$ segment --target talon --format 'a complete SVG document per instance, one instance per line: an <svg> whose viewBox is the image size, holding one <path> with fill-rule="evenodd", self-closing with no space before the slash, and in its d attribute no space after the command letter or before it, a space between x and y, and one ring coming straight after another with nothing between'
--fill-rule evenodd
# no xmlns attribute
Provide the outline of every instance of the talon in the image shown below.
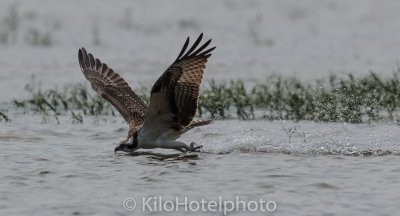
<svg viewBox="0 0 400 216"><path fill-rule="evenodd" d="M190 151L193 152L201 152L201 148L202 150L203 145L198 145L195 143L193 141L190 145Z"/></svg>

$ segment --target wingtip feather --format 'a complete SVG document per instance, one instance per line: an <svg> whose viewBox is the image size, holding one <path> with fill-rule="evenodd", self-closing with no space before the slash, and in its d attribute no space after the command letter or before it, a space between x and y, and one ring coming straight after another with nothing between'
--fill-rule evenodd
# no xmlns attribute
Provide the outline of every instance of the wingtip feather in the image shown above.
<svg viewBox="0 0 400 216"><path fill-rule="evenodd" d="M176 60L176 61L181 60L185 58L199 56L207 58L210 56L212 56L208 54L216 48L215 46L205 51L202 50L206 49L211 43L212 41L212 39L207 40L205 43L198 48L197 48L203 38L203 33L201 33L188 51L186 53L186 50L189 45L189 36L187 39L183 47Z"/></svg>
<svg viewBox="0 0 400 216"><path fill-rule="evenodd" d="M189 36L188 36L184 44L184 45L181 50L176 60L179 60L185 52L189 44L190 38Z"/></svg>
<svg viewBox="0 0 400 216"><path fill-rule="evenodd" d="M197 47L200 43L203 37L203 34L201 33L196 40L189 50L190 51L187 51L185 55L181 58L185 58L191 55L192 53Z"/></svg>

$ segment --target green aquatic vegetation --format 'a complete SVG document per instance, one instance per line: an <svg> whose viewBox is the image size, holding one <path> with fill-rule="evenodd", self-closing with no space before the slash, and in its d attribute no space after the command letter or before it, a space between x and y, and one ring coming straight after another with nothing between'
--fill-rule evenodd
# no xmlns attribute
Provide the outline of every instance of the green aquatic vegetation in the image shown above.
<svg viewBox="0 0 400 216"><path fill-rule="evenodd" d="M77 113L77 115L75 112L71 111L72 119L72 123L78 124L82 124L83 122L83 115L82 117L81 113Z"/></svg>
<svg viewBox="0 0 400 216"><path fill-rule="evenodd" d="M400 82L398 73L384 80L372 72L367 76L356 78L351 74L345 77L330 76L328 80L321 80L314 83L306 83L294 78L285 78L277 76L272 76L255 83L245 83L240 80L225 82L210 81L203 86L199 96L197 116L203 118L252 120L257 119L280 120L292 120L297 121L304 120L330 122L344 122L355 123L385 121L400 122ZM12 101L15 107L24 111L42 114L45 123L52 118L58 120L58 116L71 114L72 123L82 123L85 116L114 115L118 113L111 104L85 85L81 84L74 84L66 85L62 88L57 88L42 90L39 83L31 82L25 88L31 95L26 99ZM148 105L149 101L149 90L146 86L135 91Z"/></svg>
<svg viewBox="0 0 400 216"><path fill-rule="evenodd" d="M14 45L19 43L23 43L32 46L37 46L48 47L54 45L55 42L54 35L61 27L61 22L55 18L52 20L45 17L38 18L36 11L25 11L21 12L20 7L18 3L11 3L5 11L4 15L0 17L0 44L5 45Z"/></svg>
<svg viewBox="0 0 400 216"><path fill-rule="evenodd" d="M350 74L346 77L339 78L335 76L330 76L328 81L318 81L314 83L305 83L293 78L285 78L277 76L268 77L265 81L256 83L251 86L246 88L242 81L232 81L228 84L211 81L206 89L200 94L199 109L199 116L209 115L215 118L223 118L251 119L262 118L272 120L292 120L296 121L305 120L331 122L346 122L355 123L385 121L399 121L400 101L400 82L397 72L393 77L386 79L382 79L372 72L368 75L357 79ZM236 115L234 115L234 110L236 110Z"/></svg>
<svg viewBox="0 0 400 216"><path fill-rule="evenodd" d="M115 111L111 104L101 97L102 96L92 94L88 92L88 88L82 84L72 84L64 86L62 89L56 88L42 91L40 83L32 82L26 85L25 89L30 93L29 98L20 100L14 98L13 103L16 108L24 110L25 113L30 112L42 115L43 123L48 123L52 116L59 123L58 116L67 113L71 113L73 122L76 123L82 123L83 119L82 115L91 115L95 116L100 115L115 115ZM79 111L77 114L73 111Z"/></svg>
<svg viewBox="0 0 400 216"><path fill-rule="evenodd" d="M33 27L31 27L27 29L25 37L27 43L33 46L52 46L54 42L53 39L51 32L49 31L44 32L37 29Z"/></svg>
<svg viewBox="0 0 400 216"><path fill-rule="evenodd" d="M205 115L210 115L213 119L219 118L223 119L230 118L229 110L231 106L231 101L230 97L229 88L224 84L216 84L213 79L209 84L209 88L205 90L200 94L198 104L198 114L201 118Z"/></svg>
<svg viewBox="0 0 400 216"><path fill-rule="evenodd" d="M20 24L20 17L18 11L18 7L17 3L12 3L9 7L6 14L2 19L0 23L0 30L1 28L0 35L0 43L3 44L16 43L16 41L18 37L18 31Z"/></svg>
<svg viewBox="0 0 400 216"><path fill-rule="evenodd" d="M3 121L7 122L11 121L7 115L1 111L0 112L0 122Z"/></svg>

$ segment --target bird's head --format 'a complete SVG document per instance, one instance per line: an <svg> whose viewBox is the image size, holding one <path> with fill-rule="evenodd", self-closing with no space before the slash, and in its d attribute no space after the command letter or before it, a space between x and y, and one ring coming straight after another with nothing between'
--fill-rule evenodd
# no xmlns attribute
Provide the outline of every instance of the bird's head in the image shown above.
<svg viewBox="0 0 400 216"><path fill-rule="evenodd" d="M124 144L121 144L117 147L114 149L115 154L118 151L123 151L128 153L136 151L138 148L138 143L137 138L132 138L131 141L128 142L128 144L122 143Z"/></svg>

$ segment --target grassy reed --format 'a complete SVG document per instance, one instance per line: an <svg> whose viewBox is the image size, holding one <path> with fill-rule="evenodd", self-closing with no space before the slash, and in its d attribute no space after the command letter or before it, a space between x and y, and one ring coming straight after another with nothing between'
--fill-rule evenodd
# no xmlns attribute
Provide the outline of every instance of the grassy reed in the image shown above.
<svg viewBox="0 0 400 216"><path fill-rule="evenodd" d="M382 79L374 73L370 73L369 75L361 78L356 78L351 74L343 78L332 76L327 81L318 81L314 83L305 83L293 78L284 78L277 76L269 77L263 82L257 83L250 87L240 80L218 83L212 80L202 91L199 98L198 117L221 119L233 119L250 120L257 119L280 120L306 120L328 122L344 122L355 123L385 121L393 122L400 121L400 81L398 72L388 79ZM66 85L61 89L56 88L43 91L38 84L33 82L27 85L26 89L31 95L26 99L13 101L14 106L27 112L42 113L44 123L53 118L57 121L60 114L71 114L73 123L82 123L85 116L90 115L94 116L101 115L116 115L116 111L109 103L83 84ZM148 103L149 99L148 88L137 89L137 93Z"/></svg>
<svg viewBox="0 0 400 216"><path fill-rule="evenodd" d="M23 13L20 12L19 5L18 3L13 3L8 6L5 14L0 16L0 44L5 45L14 45L18 43L22 43L34 46L48 47L54 45L53 34L56 32L60 25L60 23L56 21L47 19L43 21L39 24L35 21L37 16L37 15L34 11L30 11Z"/></svg>
<svg viewBox="0 0 400 216"><path fill-rule="evenodd" d="M8 122L11 120L9 118L4 112L0 111L0 122L3 121Z"/></svg>
<svg viewBox="0 0 400 216"><path fill-rule="evenodd" d="M245 89L243 81L232 81L228 84L224 83L218 84L213 81L209 83L209 88L204 91L200 97L199 115L208 114L215 118L236 118L245 120L249 119L262 118L272 120L305 120L331 122L346 122L355 123L385 121L399 121L400 101L400 81L397 73L393 75L390 79L382 79L374 73L371 73L367 76L357 79L351 74L344 78L339 78L332 75L327 82L319 81L313 84L304 83L296 79L285 79L281 77L270 77L263 83L259 83L250 88Z"/></svg>
<svg viewBox="0 0 400 216"><path fill-rule="evenodd" d="M101 96L89 93L88 88L82 84L73 84L64 86L62 89L57 88L45 90L43 91L40 86L40 83L32 82L25 86L25 88L30 94L28 98L20 100L14 99L12 103L16 108L21 109L25 112L31 112L42 115L43 123L46 123L53 119L59 122L58 117L60 115L70 113L73 123L82 123L83 119L82 115L90 115L94 116L101 115L115 115L115 111L111 104L104 100Z"/></svg>

